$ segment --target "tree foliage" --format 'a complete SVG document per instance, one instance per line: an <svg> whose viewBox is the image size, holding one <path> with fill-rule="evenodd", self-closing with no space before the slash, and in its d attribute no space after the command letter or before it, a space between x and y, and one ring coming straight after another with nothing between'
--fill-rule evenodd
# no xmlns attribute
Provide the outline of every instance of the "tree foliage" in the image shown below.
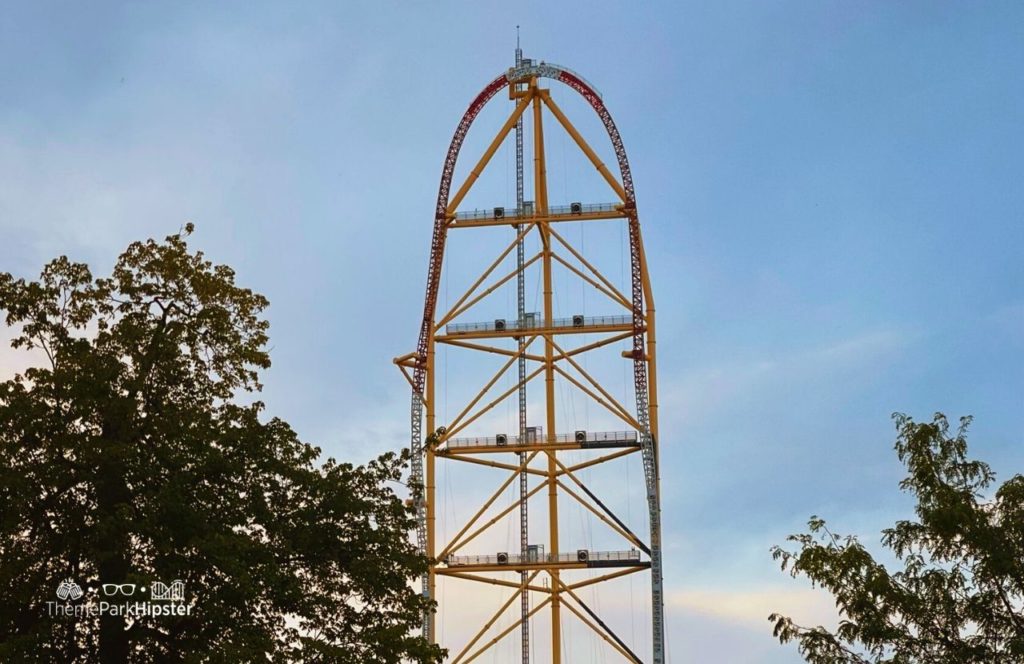
<svg viewBox="0 0 1024 664"><path fill-rule="evenodd" d="M17 334L13 347L41 350L49 360L0 385L0 661L123 662L177 661L200 662L437 662L441 653L414 632L426 603L409 585L427 566L407 538L412 514L386 483L400 479L408 455L386 454L364 466L318 460L320 449L301 442L285 421L262 417L263 404L244 395L260 390L259 371L270 366L264 297L236 285L232 270L188 249L184 233L128 246L107 278L94 278L87 267L62 257L47 264L36 282L0 274L0 308ZM52 615L50 603L62 581L72 580L86 591L77 604L99 605L101 583L129 583L141 588L182 579L190 614L183 616Z"/></svg>
<svg viewBox="0 0 1024 664"><path fill-rule="evenodd" d="M940 663L984 664L1024 662L1024 477L1016 475L990 493L995 476L987 464L968 458L966 434L971 418L962 418L956 431L951 434L946 417L938 413L930 423L920 423L898 413L896 452L909 471L899 487L917 497L916 520L904 520L883 531L882 543L903 567L893 573L875 559L855 537L836 535L816 516L809 523L810 533L789 537L800 546L796 552L773 547L773 556L794 576L802 575L834 595L841 620L834 633L822 627L806 628L781 615L773 614L774 632L781 642L797 642L800 653L812 664L909 664Z"/></svg>

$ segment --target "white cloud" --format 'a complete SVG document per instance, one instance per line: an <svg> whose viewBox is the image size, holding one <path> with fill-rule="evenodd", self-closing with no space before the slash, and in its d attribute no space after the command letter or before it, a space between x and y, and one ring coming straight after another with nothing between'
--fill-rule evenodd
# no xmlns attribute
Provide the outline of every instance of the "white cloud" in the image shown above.
<svg viewBox="0 0 1024 664"><path fill-rule="evenodd" d="M826 345L806 348L795 352L773 354L758 360L732 361L687 370L683 377L677 379L663 371L660 389L660 404L663 417L679 417L682 421L670 423L663 420L662 429L677 429L712 422L720 417L724 408L734 406L738 400L756 397L761 400L767 395L784 396L791 385L798 384L804 392L821 380L829 381L826 389L837 390L850 389L859 382L876 377L878 372L868 370L868 366L877 366L879 362L896 356L918 337L917 333L898 329L885 329L864 333Z"/></svg>
<svg viewBox="0 0 1024 664"><path fill-rule="evenodd" d="M819 590L763 586L758 588L731 590L713 587L679 590L667 593L666 606L669 612L677 610L692 612L712 617L749 628L764 629L770 613L779 613L791 617L800 624L834 627L838 618L834 602L827 593Z"/></svg>

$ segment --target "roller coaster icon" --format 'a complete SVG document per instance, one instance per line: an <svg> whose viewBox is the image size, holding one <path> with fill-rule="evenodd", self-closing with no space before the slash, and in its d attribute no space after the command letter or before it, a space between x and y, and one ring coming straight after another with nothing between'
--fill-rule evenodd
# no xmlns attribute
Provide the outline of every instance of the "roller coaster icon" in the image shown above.
<svg viewBox="0 0 1024 664"><path fill-rule="evenodd" d="M184 601L184 582L181 580L175 580L169 586L160 581L153 581L150 587L152 600Z"/></svg>

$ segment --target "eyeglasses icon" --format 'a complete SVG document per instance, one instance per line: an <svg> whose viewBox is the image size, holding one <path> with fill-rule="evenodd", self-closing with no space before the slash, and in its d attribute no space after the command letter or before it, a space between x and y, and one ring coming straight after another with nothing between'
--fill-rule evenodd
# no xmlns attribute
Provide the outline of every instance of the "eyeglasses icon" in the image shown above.
<svg viewBox="0 0 1024 664"><path fill-rule="evenodd" d="M136 588L136 584L103 584L102 587L105 595L110 596L117 594L119 592L126 596L130 596L134 594Z"/></svg>

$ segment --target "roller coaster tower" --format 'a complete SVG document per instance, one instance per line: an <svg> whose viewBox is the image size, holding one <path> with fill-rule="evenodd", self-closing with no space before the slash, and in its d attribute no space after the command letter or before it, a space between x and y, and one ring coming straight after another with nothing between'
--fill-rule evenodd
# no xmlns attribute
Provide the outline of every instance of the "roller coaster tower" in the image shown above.
<svg viewBox="0 0 1024 664"><path fill-rule="evenodd" d="M550 653L543 659L560 664L564 650L562 623L571 613L628 662L647 661L582 599L580 589L634 574L650 574L650 662L665 663L654 306L629 163L618 130L600 94L579 75L564 67L525 59L517 47L515 66L495 78L477 95L459 122L445 159L435 211L422 321L415 351L394 359L412 388L411 431L413 502L417 519L416 542L431 562L421 592L438 601L437 579L505 588L509 599L483 618L475 635L466 642L444 643L454 664L471 662L518 629L523 664L530 664L530 621L544 618L550 627ZM553 117L609 187L615 202L550 204L544 138L544 116ZM468 520L457 525L455 537L440 539L436 518L445 496L437 491L438 464L457 462L500 470L507 477ZM437 311L448 233L495 233L504 228L512 240L447 311ZM498 370L449 422L439 420L437 348L440 344L504 361ZM634 463L638 456L643 470L649 531L637 535L599 496L604 487L588 488L581 471L606 463ZM624 293L567 239L566 227L600 221L625 224L628 248L629 289ZM460 205L506 139L514 133L516 151L516 207L460 212ZM453 189L456 162L471 125L491 99L506 88L514 108L462 183ZM555 101L542 81L553 81L583 97L607 132L619 171L610 170ZM623 540L620 550L599 551L566 546L567 534L560 531L559 496L576 502ZM556 420L556 380L580 392L619 422L618 431L562 430ZM552 272L557 266L599 293L612 310L609 315L556 317ZM622 403L588 371L586 358L615 344L626 345L619 360L631 363L635 402ZM518 551L471 554L464 551L483 532L518 509ZM518 309L512 317L465 323L470 308L515 278ZM497 405L518 402L518 432L480 436L481 418ZM523 284L532 269L543 296L541 311L526 312ZM527 386L536 385L543 425L528 427ZM532 201L524 201L524 152L532 153ZM548 531L540 544L531 542L531 517L542 517ZM423 633L438 643L437 614L424 615ZM497 499L518 485L518 497L512 504L494 514ZM493 279L492 275L515 252L515 269ZM539 252L527 257L524 243L532 234L539 242ZM513 386L496 394L500 379L517 372ZM497 619L513 610L518 618L502 630ZM570 451L591 453L585 461L566 460ZM532 147L524 149L525 123L531 123ZM581 579L580 570L593 570Z"/></svg>

